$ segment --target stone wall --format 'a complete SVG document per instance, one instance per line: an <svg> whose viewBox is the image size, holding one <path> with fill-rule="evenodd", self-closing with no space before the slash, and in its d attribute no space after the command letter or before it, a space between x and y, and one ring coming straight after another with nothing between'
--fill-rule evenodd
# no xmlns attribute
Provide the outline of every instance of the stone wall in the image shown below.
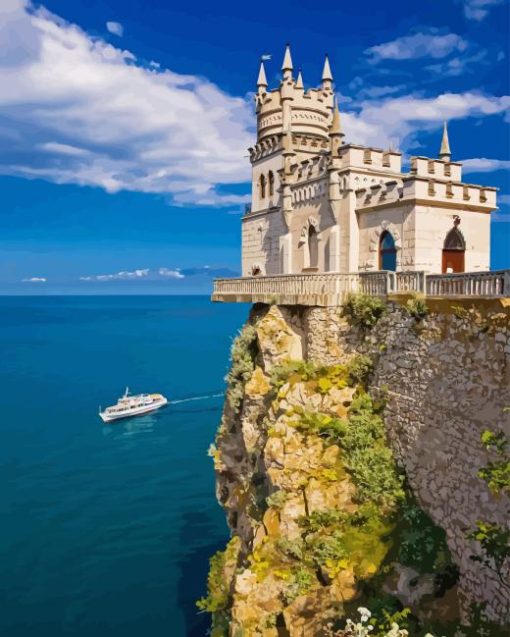
<svg viewBox="0 0 510 637"><path fill-rule="evenodd" d="M418 321L397 305L367 333L351 328L342 317L340 308L310 308L300 312L305 354L308 359L327 364L344 363L353 353L368 352L377 360L371 390L386 395L385 422L394 451L404 466L412 488L424 509L436 523L446 530L449 546L461 572L459 593L466 609L471 601L486 602L493 616L502 619L510 613L510 590L499 582L495 574L469 558L476 552L476 546L465 538L465 531L473 528L479 518L505 526L509 524L509 503L507 498L491 496L484 481L477 477L478 469L487 464L489 457L480 440L483 429L503 428L510 436L510 414L503 412L510 404L510 308L470 302L463 308L448 302L432 303L432 312L424 321ZM295 322L296 310L286 310Z"/></svg>

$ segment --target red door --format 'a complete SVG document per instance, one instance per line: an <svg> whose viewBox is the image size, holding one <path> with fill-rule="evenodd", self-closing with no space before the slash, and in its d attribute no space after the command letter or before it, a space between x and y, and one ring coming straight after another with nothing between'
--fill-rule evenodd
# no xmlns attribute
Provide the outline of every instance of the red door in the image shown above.
<svg viewBox="0 0 510 637"><path fill-rule="evenodd" d="M444 249L442 253L442 272L445 273L450 272L454 272L461 273L465 271L465 250L452 250Z"/></svg>

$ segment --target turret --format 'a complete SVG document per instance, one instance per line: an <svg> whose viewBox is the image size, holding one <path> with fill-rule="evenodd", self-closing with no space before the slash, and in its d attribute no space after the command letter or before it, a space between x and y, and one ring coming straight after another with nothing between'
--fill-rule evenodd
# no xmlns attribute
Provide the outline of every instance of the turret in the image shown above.
<svg viewBox="0 0 510 637"><path fill-rule="evenodd" d="M303 82L302 73L301 69L299 69L297 79L295 85L295 89L304 92L304 86Z"/></svg>
<svg viewBox="0 0 510 637"><path fill-rule="evenodd" d="M290 45L287 43L286 45L284 57L282 65L282 72L284 81L288 80L292 80L292 75L293 67L290 49Z"/></svg>
<svg viewBox="0 0 510 637"><path fill-rule="evenodd" d="M259 73L257 81L257 88L259 93L265 92L267 88L268 84L267 80L263 60L262 62L261 60Z"/></svg>
<svg viewBox="0 0 510 637"><path fill-rule="evenodd" d="M333 107L332 75L329 61L326 57L323 70L321 86L305 90L301 71L297 74L297 78L293 77L294 68L289 43L285 48L282 65L282 79L278 87L272 88L268 86L264 64L260 65L255 98L257 117L257 143L268 142L273 145L291 125L293 135L300 138L313 139L320 142L322 148L331 141L329 137ZM258 156L263 147L256 149L253 156ZM307 145L310 150L313 146Z"/></svg>
<svg viewBox="0 0 510 637"><path fill-rule="evenodd" d="M322 89L325 90L332 91L332 86L333 78L330 66L329 59L328 55L326 53L324 64L321 80L322 80Z"/></svg>
<svg viewBox="0 0 510 637"><path fill-rule="evenodd" d="M443 132L440 150L439 153L439 159L446 161L451 161L451 152L450 148L446 120L443 127Z"/></svg>
<svg viewBox="0 0 510 637"><path fill-rule="evenodd" d="M335 100L335 104L333 112L333 117L332 122L329 133L330 139L330 146L332 155L337 155L339 147L341 146L344 135L341 129L340 113L337 100Z"/></svg>

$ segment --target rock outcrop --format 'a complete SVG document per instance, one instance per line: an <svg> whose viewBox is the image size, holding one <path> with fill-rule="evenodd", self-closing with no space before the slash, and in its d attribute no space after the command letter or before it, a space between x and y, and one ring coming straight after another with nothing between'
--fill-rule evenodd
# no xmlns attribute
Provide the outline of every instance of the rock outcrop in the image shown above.
<svg viewBox="0 0 510 637"><path fill-rule="evenodd" d="M476 472L488 461L479 437L486 426L509 428L505 407L510 405L510 323L507 309L438 307L424 317L395 303L371 326L345 318L341 309L256 306L234 349L224 414L212 452L215 464L218 499L225 510L233 538L226 552L216 557L209 580L209 596L201 605L213 613L213 636L316 637L339 634L345 617L361 604L385 605L390 615L406 608L416 622L466 620L472 602L485 603L488 616L503 624L510 610L510 592L491 569L469 558L480 550L465 534L481 518L504 526L508 524L508 498L491 494Z"/></svg>

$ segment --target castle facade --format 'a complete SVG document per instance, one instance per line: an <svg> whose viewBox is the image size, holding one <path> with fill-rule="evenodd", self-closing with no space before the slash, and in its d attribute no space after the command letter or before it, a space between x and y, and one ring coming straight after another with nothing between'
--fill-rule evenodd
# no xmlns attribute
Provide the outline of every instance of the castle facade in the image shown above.
<svg viewBox="0 0 510 637"><path fill-rule="evenodd" d="M262 276L305 273L374 271L422 271L434 273L487 271L490 265L490 213L496 209L496 188L462 183L462 163L452 161L445 123L439 158L411 157L409 172L402 172L402 157L400 152L345 143L339 110L334 98L332 73L326 56L320 87L305 91L300 71L295 79L290 49L287 45L282 66L282 79L278 88L269 90L263 63L260 68L256 91L257 143L249 149L252 168L252 203L242 219L242 276Z"/></svg>

